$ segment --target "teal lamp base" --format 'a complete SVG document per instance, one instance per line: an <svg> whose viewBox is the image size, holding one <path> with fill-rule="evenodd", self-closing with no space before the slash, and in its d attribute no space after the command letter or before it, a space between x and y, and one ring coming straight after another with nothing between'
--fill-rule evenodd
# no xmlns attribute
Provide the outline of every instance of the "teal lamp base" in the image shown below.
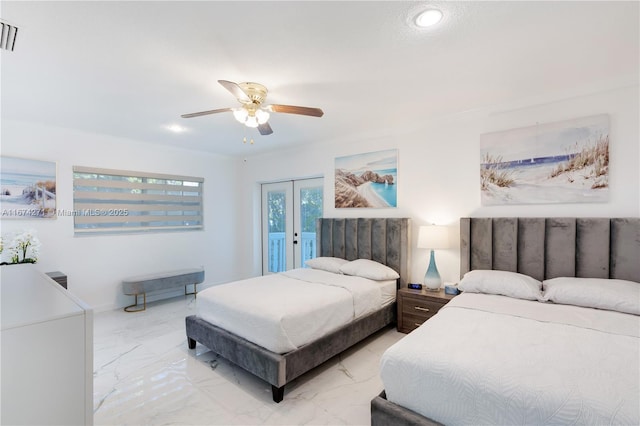
<svg viewBox="0 0 640 426"><path fill-rule="evenodd" d="M428 268L425 274L423 283L426 290L434 291L438 291L441 287L442 281L435 262L434 250L431 250L430 256L430 260Z"/></svg>

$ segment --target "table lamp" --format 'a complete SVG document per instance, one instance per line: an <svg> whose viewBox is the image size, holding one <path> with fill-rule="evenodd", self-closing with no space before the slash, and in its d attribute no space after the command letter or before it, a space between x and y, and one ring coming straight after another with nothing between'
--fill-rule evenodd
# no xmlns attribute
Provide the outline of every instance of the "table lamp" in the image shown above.
<svg viewBox="0 0 640 426"><path fill-rule="evenodd" d="M450 247L448 228L444 226L429 225L427 226L420 226L417 245L418 248L424 248L431 249L429 265L424 277L424 285L427 290L438 291L442 285L442 281L436 265L434 251L434 249L445 249Z"/></svg>

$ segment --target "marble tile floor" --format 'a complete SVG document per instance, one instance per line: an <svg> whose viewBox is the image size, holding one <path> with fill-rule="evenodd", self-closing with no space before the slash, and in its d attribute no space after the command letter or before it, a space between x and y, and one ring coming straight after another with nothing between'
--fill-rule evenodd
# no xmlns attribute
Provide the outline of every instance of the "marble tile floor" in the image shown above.
<svg viewBox="0 0 640 426"><path fill-rule="evenodd" d="M287 385L284 399L280 404L273 403L270 385L219 357L200 344L193 351L187 348L184 318L195 313L197 300L190 296L182 296L147 304L147 310L139 313L125 313L122 309L94 314L94 424L100 425L370 425L370 400L382 390L383 386L378 374L380 357L387 348L404 336L393 328L386 328Z"/></svg>

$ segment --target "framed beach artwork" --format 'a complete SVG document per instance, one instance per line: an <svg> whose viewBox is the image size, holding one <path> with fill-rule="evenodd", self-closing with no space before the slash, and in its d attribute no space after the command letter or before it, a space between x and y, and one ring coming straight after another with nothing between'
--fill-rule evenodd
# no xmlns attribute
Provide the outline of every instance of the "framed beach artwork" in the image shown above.
<svg viewBox="0 0 640 426"><path fill-rule="evenodd" d="M387 150L340 157L335 158L335 208L382 208L397 207L397 173L398 149Z"/></svg>
<svg viewBox="0 0 640 426"><path fill-rule="evenodd" d="M14 218L22 219L39 218L56 218L56 162L0 156L0 215L1 219Z"/></svg>
<svg viewBox="0 0 640 426"><path fill-rule="evenodd" d="M609 116L605 114L484 134L480 136L481 159L480 172L482 205L604 202L608 201L609 187Z"/></svg>

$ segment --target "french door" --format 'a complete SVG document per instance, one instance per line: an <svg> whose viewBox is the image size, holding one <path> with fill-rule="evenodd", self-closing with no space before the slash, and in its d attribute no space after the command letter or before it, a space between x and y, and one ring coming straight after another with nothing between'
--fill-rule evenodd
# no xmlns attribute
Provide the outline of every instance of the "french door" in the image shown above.
<svg viewBox="0 0 640 426"><path fill-rule="evenodd" d="M306 260L316 257L316 219L322 217L323 211L323 178L314 178L271 183L262 185L262 228L263 274L280 272L294 268L303 267Z"/></svg>

